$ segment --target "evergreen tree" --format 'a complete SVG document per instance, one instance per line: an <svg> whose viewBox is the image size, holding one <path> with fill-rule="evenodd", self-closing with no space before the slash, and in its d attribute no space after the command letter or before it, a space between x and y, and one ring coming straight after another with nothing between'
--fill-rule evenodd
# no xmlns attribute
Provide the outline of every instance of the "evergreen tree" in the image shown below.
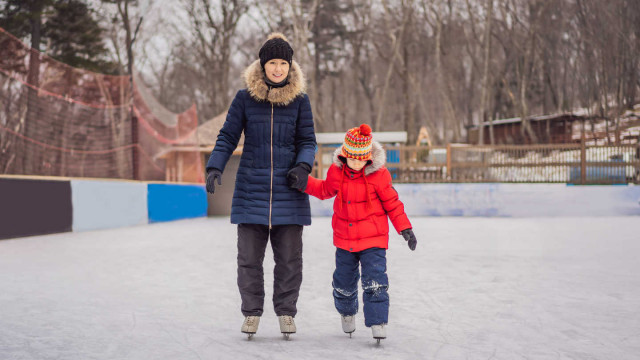
<svg viewBox="0 0 640 360"><path fill-rule="evenodd" d="M69 65L95 71L111 72L116 69L102 59L106 51L103 41L103 30L92 16L91 11L86 4L79 0L58 0L53 6L53 14L48 20L44 27L45 36L51 41L50 55L60 61Z"/></svg>
<svg viewBox="0 0 640 360"><path fill-rule="evenodd" d="M0 27L19 38L30 38L32 48L42 51L46 50L47 54L58 60L71 66L78 67L98 72L115 73L115 65L105 60L106 49L103 42L103 30L93 16L90 8L81 0L6 0L0 2ZM42 49L46 43L49 49Z"/></svg>

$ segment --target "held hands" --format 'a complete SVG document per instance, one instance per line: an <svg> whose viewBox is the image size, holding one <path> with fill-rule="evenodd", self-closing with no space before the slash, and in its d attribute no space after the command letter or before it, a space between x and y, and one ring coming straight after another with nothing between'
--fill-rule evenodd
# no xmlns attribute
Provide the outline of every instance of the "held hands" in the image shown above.
<svg viewBox="0 0 640 360"><path fill-rule="evenodd" d="M218 185L221 185L221 180L222 172L216 168L212 168L207 171L206 188L207 192L214 194L215 190L215 181L217 178Z"/></svg>
<svg viewBox="0 0 640 360"><path fill-rule="evenodd" d="M289 187L297 189L300 191L304 191L307 187L308 177L311 171L311 167L306 163L300 162L288 171L287 176Z"/></svg>
<svg viewBox="0 0 640 360"><path fill-rule="evenodd" d="M409 248L413 251L415 250L417 244L417 240L411 228L409 228L402 231L401 234L408 243Z"/></svg>

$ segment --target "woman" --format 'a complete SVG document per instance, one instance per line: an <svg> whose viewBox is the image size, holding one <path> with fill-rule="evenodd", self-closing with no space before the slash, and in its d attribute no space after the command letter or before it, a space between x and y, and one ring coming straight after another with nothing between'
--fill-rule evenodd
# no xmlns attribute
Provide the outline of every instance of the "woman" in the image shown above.
<svg viewBox="0 0 640 360"><path fill-rule="evenodd" d="M304 187L314 162L316 143L310 102L305 92L305 81L299 65L292 60L293 50L284 35L275 33L270 35L259 52L259 59L254 62L243 72L247 88L237 92L207 164L207 192L214 193L216 180L221 186L221 177L228 159L236 147L243 131L245 136L243 151L238 169L232 205L231 222L238 225L238 284L242 301L241 310L245 318L241 331L251 336L256 333L263 310L264 288L263 260L267 243L270 238L275 260L273 305L280 324L280 330L287 337L297 330L293 319L297 312L296 304L302 279L302 237L303 225L311 225L311 219L308 195L289 187L290 182Z"/></svg>

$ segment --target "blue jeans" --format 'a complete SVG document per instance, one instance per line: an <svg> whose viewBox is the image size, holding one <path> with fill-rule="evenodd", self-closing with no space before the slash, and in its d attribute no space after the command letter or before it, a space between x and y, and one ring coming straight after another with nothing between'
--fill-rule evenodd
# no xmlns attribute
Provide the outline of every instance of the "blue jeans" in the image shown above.
<svg viewBox="0 0 640 360"><path fill-rule="evenodd" d="M337 247L336 252L336 267L333 277L333 293L336 310L343 316L355 315L358 311L358 297L357 288L360 275L359 264L362 268L362 279L365 325L369 326L388 323L389 302L388 287L388 278L386 272L386 249L372 248L357 252L350 252Z"/></svg>

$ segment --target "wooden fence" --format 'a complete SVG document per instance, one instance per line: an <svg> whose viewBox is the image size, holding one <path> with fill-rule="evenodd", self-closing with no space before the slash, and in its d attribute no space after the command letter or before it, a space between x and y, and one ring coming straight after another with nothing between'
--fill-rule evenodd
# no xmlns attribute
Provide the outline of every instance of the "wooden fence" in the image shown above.
<svg viewBox="0 0 640 360"><path fill-rule="evenodd" d="M614 184L640 184L640 145L592 146L577 144L523 145L484 145L450 144L446 146L384 146L387 156L387 165L396 183L489 182L522 183ZM320 146L316 158L315 175L324 178L327 170L331 163L335 146Z"/></svg>

